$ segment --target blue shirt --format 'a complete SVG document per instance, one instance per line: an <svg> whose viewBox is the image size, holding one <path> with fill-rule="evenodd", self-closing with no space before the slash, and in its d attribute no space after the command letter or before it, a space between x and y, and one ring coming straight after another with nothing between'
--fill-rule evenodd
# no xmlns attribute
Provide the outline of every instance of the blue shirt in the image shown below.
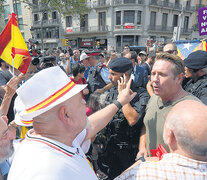
<svg viewBox="0 0 207 180"><path fill-rule="evenodd" d="M135 64L134 71L131 76L131 78L132 78L134 82L136 87L142 87L146 88L146 86L148 82L148 76L147 72L144 68L137 65L136 66Z"/></svg>

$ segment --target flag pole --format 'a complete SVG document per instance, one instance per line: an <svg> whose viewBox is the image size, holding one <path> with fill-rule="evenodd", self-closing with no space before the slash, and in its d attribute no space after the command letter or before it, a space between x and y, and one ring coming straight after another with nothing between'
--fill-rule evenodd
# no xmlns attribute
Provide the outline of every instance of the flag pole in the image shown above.
<svg viewBox="0 0 207 180"><path fill-rule="evenodd" d="M13 78L15 76L14 71L14 58L12 58L13 60Z"/></svg>

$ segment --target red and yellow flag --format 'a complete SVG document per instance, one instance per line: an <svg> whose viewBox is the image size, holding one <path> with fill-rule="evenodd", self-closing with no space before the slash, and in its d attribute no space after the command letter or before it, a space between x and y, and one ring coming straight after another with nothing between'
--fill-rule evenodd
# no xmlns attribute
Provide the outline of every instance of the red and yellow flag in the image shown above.
<svg viewBox="0 0 207 180"><path fill-rule="evenodd" d="M11 14L9 14L9 20L6 26L0 36L0 58L12 66L13 66L13 57L14 59L14 67L23 73L26 73L30 63L31 59L27 46L22 35L17 23L17 15L13 13Z"/></svg>

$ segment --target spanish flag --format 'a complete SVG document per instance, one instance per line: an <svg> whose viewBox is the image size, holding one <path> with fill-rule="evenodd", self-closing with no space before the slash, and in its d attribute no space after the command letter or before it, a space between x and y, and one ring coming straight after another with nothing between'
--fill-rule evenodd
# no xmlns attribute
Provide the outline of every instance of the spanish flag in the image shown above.
<svg viewBox="0 0 207 180"><path fill-rule="evenodd" d="M13 66L13 58L14 60L14 68L18 69L21 72L25 74L26 73L29 66L30 65L31 57L29 53L28 49L17 23L17 15L13 13L11 14L9 14L9 20L6 26L0 35L0 58L12 66Z"/></svg>

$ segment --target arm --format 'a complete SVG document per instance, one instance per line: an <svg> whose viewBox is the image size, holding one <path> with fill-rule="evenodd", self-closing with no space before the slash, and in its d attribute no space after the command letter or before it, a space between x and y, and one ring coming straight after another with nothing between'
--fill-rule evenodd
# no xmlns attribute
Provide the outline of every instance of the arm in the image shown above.
<svg viewBox="0 0 207 180"><path fill-rule="evenodd" d="M139 117L139 113L137 113L137 112L130 104L129 102L128 104L124 105L122 109L123 113L129 124L131 126L135 125Z"/></svg>
<svg viewBox="0 0 207 180"><path fill-rule="evenodd" d="M141 132L139 146L139 153L138 151L137 157L140 156L147 157L148 153L147 155L146 142L146 128L147 127L143 126Z"/></svg>
<svg viewBox="0 0 207 180"><path fill-rule="evenodd" d="M126 103L128 104L125 104L122 108L123 113L129 124L131 126L135 125L138 119L139 115L139 113L137 113L137 111L129 104L131 103ZM118 84L118 91L120 91L126 87L126 84L128 80L127 79L126 75L124 73L124 76L120 78L120 80Z"/></svg>
<svg viewBox="0 0 207 180"><path fill-rule="evenodd" d="M70 63L70 59L71 58L67 59L66 72L66 73L68 76L71 71Z"/></svg>
<svg viewBox="0 0 207 180"><path fill-rule="evenodd" d="M102 89L98 89L94 92L105 93L103 92L107 91L113 87L113 85L114 84L110 83L108 84L104 87Z"/></svg>
<svg viewBox="0 0 207 180"><path fill-rule="evenodd" d="M7 115L8 111L12 98L16 91L17 87L17 83L18 79L17 77L13 77L7 84L5 89L5 93L0 109L0 114L1 116L6 115Z"/></svg>
<svg viewBox="0 0 207 180"><path fill-rule="evenodd" d="M119 110L116 105L112 103L103 109L95 113L90 116L89 117L90 125L88 129L88 133L87 136L85 140L91 138L108 124L116 112ZM129 102L135 97L136 93L131 90L130 88L131 80L130 80L127 85L126 88L120 91L119 90L119 94L117 100L123 105L127 104Z"/></svg>

